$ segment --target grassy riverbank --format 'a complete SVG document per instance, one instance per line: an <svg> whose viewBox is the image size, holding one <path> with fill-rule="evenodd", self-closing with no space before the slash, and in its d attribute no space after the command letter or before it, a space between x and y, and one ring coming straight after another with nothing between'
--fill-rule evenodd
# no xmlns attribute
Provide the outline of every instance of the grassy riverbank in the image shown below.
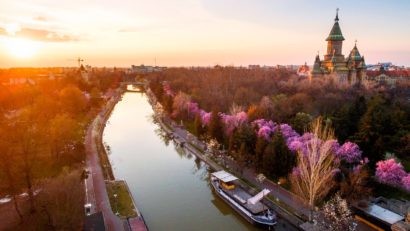
<svg viewBox="0 0 410 231"><path fill-rule="evenodd" d="M107 191L109 198L111 207L114 213L118 212L118 216L121 218L126 218L135 217L139 216L133 202L132 198L124 181L108 181L110 182L106 182Z"/></svg>

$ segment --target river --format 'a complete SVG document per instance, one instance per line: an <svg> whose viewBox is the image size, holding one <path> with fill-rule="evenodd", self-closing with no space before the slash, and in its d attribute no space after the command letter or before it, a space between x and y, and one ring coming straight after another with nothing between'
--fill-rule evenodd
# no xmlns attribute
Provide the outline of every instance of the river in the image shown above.
<svg viewBox="0 0 410 231"><path fill-rule="evenodd" d="M103 136L103 141L109 148L109 156L116 179L123 179L127 181L137 205L144 217L147 225L151 231L178 230L257 230L213 193L208 182L208 171L206 165L195 156L177 147L172 140L168 140L157 124L152 121L153 112L145 93L127 92L122 95L122 100L117 103L107 123ZM288 226L283 223L278 225L277 230L286 230L283 225Z"/></svg>

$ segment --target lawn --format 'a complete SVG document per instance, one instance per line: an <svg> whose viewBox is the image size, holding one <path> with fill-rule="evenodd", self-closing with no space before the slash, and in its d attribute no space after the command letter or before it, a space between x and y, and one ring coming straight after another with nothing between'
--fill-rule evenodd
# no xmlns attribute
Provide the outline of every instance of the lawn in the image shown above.
<svg viewBox="0 0 410 231"><path fill-rule="evenodd" d="M124 181L114 181L110 182L106 182L106 185L111 207L114 213L118 212L118 216L122 218L135 217L138 215L129 191L128 190L126 185ZM113 195L117 195L116 197Z"/></svg>

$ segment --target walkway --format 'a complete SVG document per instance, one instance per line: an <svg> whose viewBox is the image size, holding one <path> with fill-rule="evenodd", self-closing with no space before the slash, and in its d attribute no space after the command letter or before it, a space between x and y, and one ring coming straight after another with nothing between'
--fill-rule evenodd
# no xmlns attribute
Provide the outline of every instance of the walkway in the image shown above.
<svg viewBox="0 0 410 231"><path fill-rule="evenodd" d="M135 219L130 218L129 220L123 219L120 218L113 213L110 203L106 187L103 171L101 167L98 150L96 142L102 142L101 138L105 122L115 105L121 98L122 91L121 89L127 88L124 85L115 91L111 96L105 107L93 121L88 128L85 140L85 145L87 157L86 162L87 168L89 172L89 177L85 180L86 186L86 195L87 203L92 204L91 213L102 212L103 214L106 230L112 231L133 230L149 230L146 226L143 218L137 207L126 183L127 189L133 201L135 207L138 213L138 217ZM105 169L108 178L114 180L114 176L110 167L109 169Z"/></svg>
<svg viewBox="0 0 410 231"><path fill-rule="evenodd" d="M95 142L95 129L99 119L98 116L90 125L87 130L85 146L86 146L86 155L87 153L86 163L87 167L90 172L89 176L89 180L86 181L88 190L89 203L92 203L92 212L97 212L101 211L103 214L106 230L111 231L119 231L124 230L124 226L122 221L118 217L113 214L109 201L107 193L104 179L101 167L100 167L98 154L97 149Z"/></svg>

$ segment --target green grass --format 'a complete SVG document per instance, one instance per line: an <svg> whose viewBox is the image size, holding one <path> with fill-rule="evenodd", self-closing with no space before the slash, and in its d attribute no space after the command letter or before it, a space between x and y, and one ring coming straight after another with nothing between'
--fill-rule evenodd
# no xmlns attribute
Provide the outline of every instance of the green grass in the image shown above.
<svg viewBox="0 0 410 231"><path fill-rule="evenodd" d="M106 182L106 185L109 198L111 206L112 209L114 214L117 212L119 213L118 217L124 218L131 217L135 217L138 215L130 194L124 182L122 181L116 181L114 182ZM115 199L114 194L118 195Z"/></svg>

